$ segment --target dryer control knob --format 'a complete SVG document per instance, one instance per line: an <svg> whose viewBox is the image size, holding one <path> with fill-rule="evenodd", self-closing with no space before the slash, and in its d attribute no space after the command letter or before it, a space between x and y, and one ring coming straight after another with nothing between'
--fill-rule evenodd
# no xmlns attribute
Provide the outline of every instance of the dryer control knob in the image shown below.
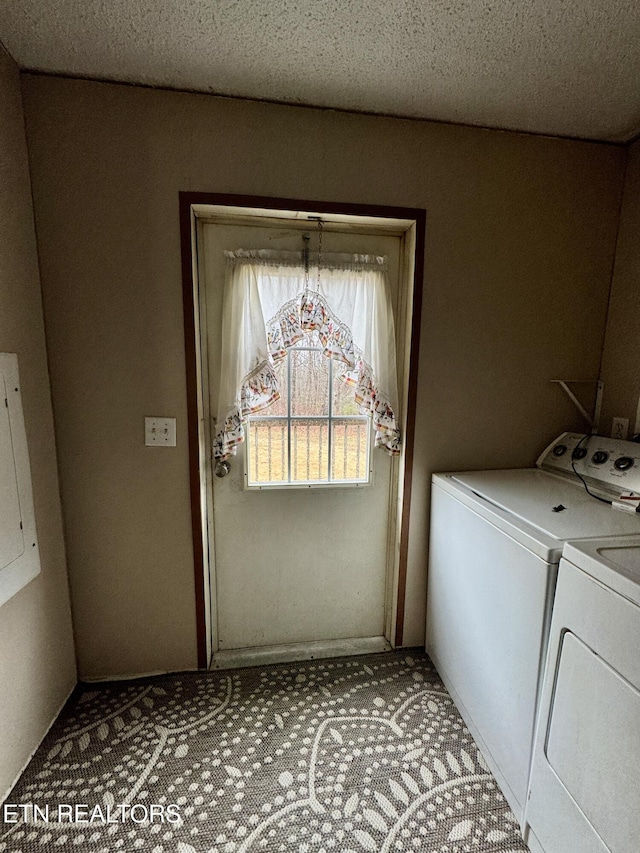
<svg viewBox="0 0 640 853"><path fill-rule="evenodd" d="M596 451L592 457L592 462L597 465L603 464L608 460L609 456L608 452L602 451Z"/></svg>
<svg viewBox="0 0 640 853"><path fill-rule="evenodd" d="M564 455L567 450L567 446L562 444L557 444L559 445L555 445L552 452L557 457Z"/></svg>
<svg viewBox="0 0 640 853"><path fill-rule="evenodd" d="M587 448L583 447L576 447L571 455L574 460L580 460L586 457L587 453Z"/></svg>
<svg viewBox="0 0 640 853"><path fill-rule="evenodd" d="M617 459L614 463L614 467L618 470L624 471L628 470L633 467L634 463L634 459L632 457L624 456Z"/></svg>

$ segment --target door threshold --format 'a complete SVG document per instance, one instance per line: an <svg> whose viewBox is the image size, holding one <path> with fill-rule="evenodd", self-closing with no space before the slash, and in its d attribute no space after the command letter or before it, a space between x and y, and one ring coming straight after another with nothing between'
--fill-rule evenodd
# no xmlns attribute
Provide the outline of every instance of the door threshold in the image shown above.
<svg viewBox="0 0 640 853"><path fill-rule="evenodd" d="M377 653L391 650L392 646L384 636L356 638L290 644L219 651L213 654L210 670L230 669L278 663Z"/></svg>

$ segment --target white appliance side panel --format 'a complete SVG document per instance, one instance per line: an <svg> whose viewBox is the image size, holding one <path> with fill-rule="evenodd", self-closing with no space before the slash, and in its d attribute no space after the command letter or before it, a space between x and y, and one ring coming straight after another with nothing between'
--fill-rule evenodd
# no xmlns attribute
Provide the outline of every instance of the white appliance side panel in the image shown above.
<svg viewBox="0 0 640 853"><path fill-rule="evenodd" d="M470 726L481 737L490 764L498 768L509 789L504 788L505 795L520 821L524 809L535 720L536 705L545 650L548 605L555 580L555 566L550 566L434 484L433 488L427 616L427 651L461 704L460 710Z"/></svg>
<svg viewBox="0 0 640 853"><path fill-rule="evenodd" d="M7 601L40 572L40 562L37 544L29 461L20 390L18 370L18 360L15 354L0 353L0 592L0 606Z"/></svg>
<svg viewBox="0 0 640 853"><path fill-rule="evenodd" d="M640 814L637 807L640 788L640 694L640 608L562 559L560 566L549 645L549 660L545 676L525 818L525 840L532 829L545 853L564 853L574 850L584 853L636 853L640 834Z"/></svg>

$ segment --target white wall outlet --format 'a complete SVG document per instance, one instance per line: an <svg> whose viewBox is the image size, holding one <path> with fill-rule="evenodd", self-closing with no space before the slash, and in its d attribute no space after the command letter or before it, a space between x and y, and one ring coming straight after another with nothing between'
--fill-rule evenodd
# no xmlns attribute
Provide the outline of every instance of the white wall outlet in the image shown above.
<svg viewBox="0 0 640 853"><path fill-rule="evenodd" d="M150 446L176 446L176 418L145 417L145 445Z"/></svg>
<svg viewBox="0 0 640 853"><path fill-rule="evenodd" d="M613 418L611 437L615 439L627 440L628 436L628 426L629 422L628 418Z"/></svg>

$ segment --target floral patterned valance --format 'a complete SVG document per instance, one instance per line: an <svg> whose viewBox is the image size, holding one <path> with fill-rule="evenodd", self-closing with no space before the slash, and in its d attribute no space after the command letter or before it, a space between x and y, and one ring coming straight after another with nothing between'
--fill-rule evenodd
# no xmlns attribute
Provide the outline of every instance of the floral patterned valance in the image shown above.
<svg viewBox="0 0 640 853"><path fill-rule="evenodd" d="M227 254L228 263L223 314L221 377L213 452L216 459L223 460L236 452L237 445L244 440L244 424L247 417L266 408L280 397L274 365L309 332L317 332L325 355L344 364L338 378L354 389L354 399L362 411L371 415L375 432L375 444L394 456L400 452L401 442L397 420L397 388L393 315L388 290L384 258L356 255L326 255L316 289L311 288L298 253L248 252L242 250Z"/></svg>

